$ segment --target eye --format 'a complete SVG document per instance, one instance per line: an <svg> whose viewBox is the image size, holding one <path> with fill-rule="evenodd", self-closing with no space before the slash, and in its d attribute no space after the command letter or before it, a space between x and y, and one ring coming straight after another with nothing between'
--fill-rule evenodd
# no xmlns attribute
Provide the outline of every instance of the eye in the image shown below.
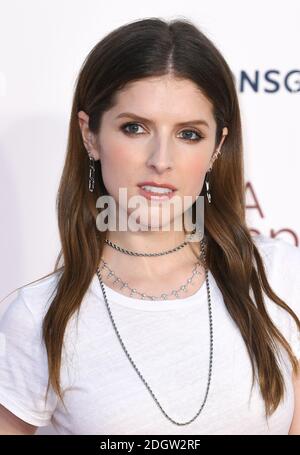
<svg viewBox="0 0 300 455"><path fill-rule="evenodd" d="M120 127L123 132L128 135L134 135L145 134L143 133L139 133L137 132L139 127L143 128L140 124L133 122L127 122ZM181 138L185 141L192 142L197 142L205 138L198 132L194 130L190 130L186 129L180 133L188 134L188 137L183 137Z"/></svg>
<svg viewBox="0 0 300 455"><path fill-rule="evenodd" d="M180 134L185 133L183 134L188 133L188 137L184 138L185 140L193 142L197 142L201 139L203 139L203 136L202 136L197 132L193 130L185 130L180 133ZM194 135L194 138L192 138L193 133L195 135L196 135L196 139Z"/></svg>
<svg viewBox="0 0 300 455"><path fill-rule="evenodd" d="M132 122L128 122L122 125L121 124L121 129L125 134L134 135L136 134L137 127L141 127L142 126L137 123ZM134 128L130 128L131 130L132 131L125 129L128 127L136 127Z"/></svg>

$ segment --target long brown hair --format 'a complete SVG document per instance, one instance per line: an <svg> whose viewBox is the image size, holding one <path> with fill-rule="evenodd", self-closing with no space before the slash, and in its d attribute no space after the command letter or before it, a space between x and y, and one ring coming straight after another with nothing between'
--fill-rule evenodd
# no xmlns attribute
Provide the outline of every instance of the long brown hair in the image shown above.
<svg viewBox="0 0 300 455"><path fill-rule="evenodd" d="M102 178L100 161L96 161L95 191L91 193L88 188L89 160L83 142L77 114L81 109L89 115L89 129L96 134L100 131L102 113L114 106L116 93L128 82L152 76L161 76L170 73L176 77L189 79L195 83L212 103L217 127L215 142L220 142L223 127L228 126L229 134L223 146L222 153L213 168L211 175L212 205L205 205L205 233L207 241L207 265L221 290L227 310L239 328L251 360L252 370L252 388L256 377L259 384L267 416L274 412L284 395L284 381L276 355L278 342L287 352L296 374L298 363L287 341L273 323L266 310L263 297L263 292L278 305L290 313L300 330L300 321L292 310L272 290L267 279L263 262L245 221L245 193L241 123L239 106L235 85L235 79L227 63L211 41L194 25L187 19L174 20L167 22L159 18L149 18L125 24L105 36L89 53L80 70L76 83L70 120L67 153L57 197L58 223L62 248L57 259L54 271L61 270L54 298L43 321L43 335L48 355L49 383L63 400L60 384L61 356L65 331L70 317L78 311L101 258L105 235L96 228L96 198L107 193ZM249 295L252 289L254 298Z"/></svg>

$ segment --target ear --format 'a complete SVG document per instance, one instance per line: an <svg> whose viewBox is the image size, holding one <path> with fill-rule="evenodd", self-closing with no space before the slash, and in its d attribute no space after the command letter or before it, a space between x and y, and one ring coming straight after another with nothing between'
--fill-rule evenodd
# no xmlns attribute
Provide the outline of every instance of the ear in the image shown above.
<svg viewBox="0 0 300 455"><path fill-rule="evenodd" d="M221 149L224 141L226 137L228 134L228 129L229 128L225 127L223 129L222 137L219 145L213 154L211 159L210 161L210 165L209 169L211 172L213 165L214 161L216 160L221 153Z"/></svg>
<svg viewBox="0 0 300 455"><path fill-rule="evenodd" d="M88 124L89 126L89 116L82 110L78 112L78 118L79 124L81 131L83 142L89 156L90 156L95 160L99 160L100 156L99 151L96 145L96 140L95 136L90 130Z"/></svg>

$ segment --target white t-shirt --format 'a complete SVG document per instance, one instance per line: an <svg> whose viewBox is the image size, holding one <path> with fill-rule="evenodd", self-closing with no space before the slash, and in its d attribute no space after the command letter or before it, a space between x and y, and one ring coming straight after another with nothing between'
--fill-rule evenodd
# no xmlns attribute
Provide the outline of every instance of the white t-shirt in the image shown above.
<svg viewBox="0 0 300 455"><path fill-rule="evenodd" d="M150 435L261 434L288 434L295 406L291 378L291 368L287 356L282 357L282 367L286 384L286 396L274 413L266 422L263 403L257 383L250 397L251 379L251 363L239 330L227 312L222 295L209 271L214 333L214 348L211 384L206 404L198 417L191 424L179 426L171 422L161 411L126 355L113 328L96 273L83 300L77 324L74 316L67 326L61 376L62 386L67 410L63 408L52 388L46 406L43 406L48 374L46 352L41 339L42 319L49 305L47 300L57 281L58 274L45 278L38 283L23 287L9 307L0 323L0 403L23 420L37 426L50 426L50 434ZM193 418L202 404L207 385L209 358L209 328L206 283L192 296L176 300L150 301L125 296L105 285L108 301L116 324L127 350L166 413L177 422L185 422ZM255 239L267 268L267 276L274 291L300 316L300 249L284 241L257 235ZM300 360L300 342L297 327L288 313L266 298L266 305L275 323L290 343L296 355Z"/></svg>

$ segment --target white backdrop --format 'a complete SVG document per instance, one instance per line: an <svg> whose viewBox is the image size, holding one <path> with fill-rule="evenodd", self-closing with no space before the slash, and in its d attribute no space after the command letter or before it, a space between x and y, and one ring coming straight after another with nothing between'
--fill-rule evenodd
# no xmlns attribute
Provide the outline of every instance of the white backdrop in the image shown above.
<svg viewBox="0 0 300 455"><path fill-rule="evenodd" d="M2 0L0 19L0 165L1 212L0 299L16 288L52 271L59 248L59 240L55 209L55 198L65 156L68 122L75 79L82 63L90 49L107 33L121 24L140 18L156 16L168 19L183 17L193 20L221 50L236 76L242 113L246 162L247 199L249 207L247 214L249 226L267 235L284 230L279 236L297 245L300 238L299 187L300 155L299 122L300 94L300 57L299 53L300 31L300 0L243 2L231 0L142 2L138 0L116 1L82 0L42 0ZM242 89L240 84L243 72L251 79L259 81L255 89L247 82Z"/></svg>

